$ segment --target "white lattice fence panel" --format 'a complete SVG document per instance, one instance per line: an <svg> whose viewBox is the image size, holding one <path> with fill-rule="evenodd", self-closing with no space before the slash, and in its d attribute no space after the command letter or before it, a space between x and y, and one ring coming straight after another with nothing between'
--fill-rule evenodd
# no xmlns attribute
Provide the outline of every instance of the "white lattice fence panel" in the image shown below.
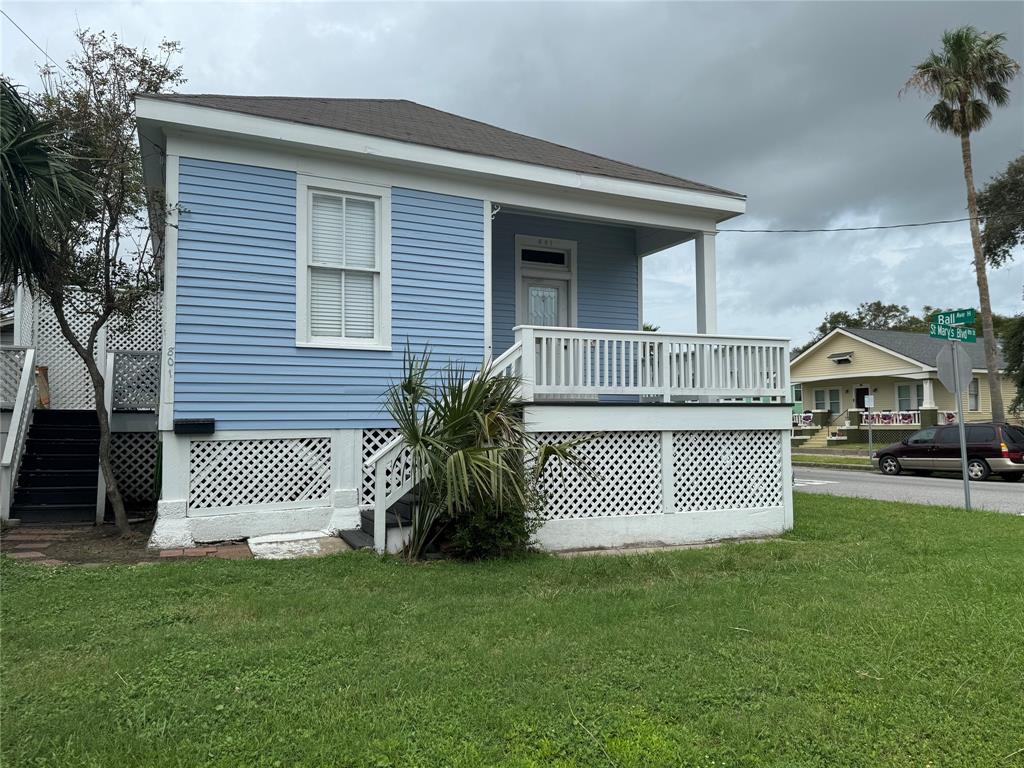
<svg viewBox="0 0 1024 768"><path fill-rule="evenodd" d="M64 337L50 304L46 300L36 299L35 320L33 335L37 352L36 366L46 366L49 386L50 407L54 409L91 409L95 407L95 400L91 381L84 363ZM78 339L86 339L93 319L87 312L75 308L73 300L69 300L65 313L70 327Z"/></svg>
<svg viewBox="0 0 1024 768"><path fill-rule="evenodd" d="M0 404L6 407L12 407L15 401L21 377L25 355L25 349L9 348L0 350Z"/></svg>
<svg viewBox="0 0 1024 768"><path fill-rule="evenodd" d="M661 447L660 433L651 431L589 433L590 439L576 449L595 477L552 459L541 480L541 490L545 498L544 518L549 519L565 519L654 514L662 512ZM536 434L536 438L543 444L557 444L589 435L581 432L548 432Z"/></svg>
<svg viewBox="0 0 1024 768"><path fill-rule="evenodd" d="M362 480L360 498L363 505L373 506L374 502L374 474L372 468L367 468L366 463L375 453L393 440L400 432L395 428L376 428L362 430ZM402 478L407 479L411 476L411 465L408 452L404 451L386 470L386 480L385 495L389 494L393 486L391 479L398 471L402 471Z"/></svg>
<svg viewBox="0 0 1024 768"><path fill-rule="evenodd" d="M155 482L158 458L158 432L112 432L111 455L114 473L121 491L127 501L142 502L154 502L158 496Z"/></svg>
<svg viewBox="0 0 1024 768"><path fill-rule="evenodd" d="M331 485L331 442L328 436L253 440L192 441L190 447L189 510L215 509L244 506L324 501L329 496Z"/></svg>
<svg viewBox="0 0 1024 768"><path fill-rule="evenodd" d="M114 369L112 401L114 409L155 409L159 402L160 372L160 352L117 352L114 356Z"/></svg>
<svg viewBox="0 0 1024 768"><path fill-rule="evenodd" d="M162 294L157 293L140 302L131 319L115 318L108 322L106 347L108 351L126 350L131 351L157 351L161 349L162 335Z"/></svg>
<svg viewBox="0 0 1024 768"><path fill-rule="evenodd" d="M731 431L688 431L673 433L673 462L674 508L678 512L775 507L783 505L782 450L782 432L767 430L735 430Z"/></svg>

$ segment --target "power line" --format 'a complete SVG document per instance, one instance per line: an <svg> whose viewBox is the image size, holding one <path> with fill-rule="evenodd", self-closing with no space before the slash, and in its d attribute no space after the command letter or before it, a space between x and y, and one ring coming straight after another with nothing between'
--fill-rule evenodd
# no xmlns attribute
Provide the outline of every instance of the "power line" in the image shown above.
<svg viewBox="0 0 1024 768"><path fill-rule="evenodd" d="M718 229L717 232L746 233L817 233L883 230L903 228L911 228L945 224L968 222L972 220L982 220L995 217L978 216L954 219L900 224L851 227L792 229ZM1005 215L1016 215L1023 212L1013 212Z"/></svg>
<svg viewBox="0 0 1024 768"><path fill-rule="evenodd" d="M0 9L0 13L18 29L40 52L62 72L66 75L68 75L67 71L54 59L16 22L13 19L6 11Z"/></svg>

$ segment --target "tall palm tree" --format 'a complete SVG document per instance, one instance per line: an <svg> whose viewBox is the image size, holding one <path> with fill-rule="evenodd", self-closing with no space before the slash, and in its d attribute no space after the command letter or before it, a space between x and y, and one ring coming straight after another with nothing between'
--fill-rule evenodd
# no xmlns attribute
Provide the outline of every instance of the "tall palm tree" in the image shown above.
<svg viewBox="0 0 1024 768"><path fill-rule="evenodd" d="M1008 103L1010 94L1007 85L1019 73L1020 65L1002 50L1006 35L980 32L970 25L943 33L941 52L933 52L917 66L901 92L914 89L938 99L926 116L927 123L939 131L956 135L960 140L976 276L978 288L984 347L993 419L1001 422L1005 417L1000 381L997 340L994 333L991 307L973 174L970 135L988 123L992 116L992 106L1001 107Z"/></svg>
<svg viewBox="0 0 1024 768"><path fill-rule="evenodd" d="M0 78L0 196L0 255L2 259L0 278L4 286L11 286L21 279L31 288L50 274L57 256L48 244L49 236L57 233L70 222L70 215L88 199L88 186L69 158L53 146L54 126L37 118L31 106L6 78Z"/></svg>

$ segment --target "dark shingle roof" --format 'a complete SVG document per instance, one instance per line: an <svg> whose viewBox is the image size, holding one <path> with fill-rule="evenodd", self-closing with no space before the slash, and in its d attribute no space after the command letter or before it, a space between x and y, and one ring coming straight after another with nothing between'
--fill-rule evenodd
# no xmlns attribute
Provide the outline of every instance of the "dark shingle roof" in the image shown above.
<svg viewBox="0 0 1024 768"><path fill-rule="evenodd" d="M847 332L928 366L934 367L938 353L949 342L933 338L926 334L899 331L844 328ZM961 346L970 356L973 368L980 369L986 368L983 343L980 338L977 343L966 343ZM1005 361L1000 348L999 359L999 366L1001 370L1005 368Z"/></svg>
<svg viewBox="0 0 1024 768"><path fill-rule="evenodd" d="M146 97L356 133L460 152L528 163L565 170L741 198L740 194L625 163L528 136L405 100L312 98L306 97L259 97L204 94L159 94Z"/></svg>

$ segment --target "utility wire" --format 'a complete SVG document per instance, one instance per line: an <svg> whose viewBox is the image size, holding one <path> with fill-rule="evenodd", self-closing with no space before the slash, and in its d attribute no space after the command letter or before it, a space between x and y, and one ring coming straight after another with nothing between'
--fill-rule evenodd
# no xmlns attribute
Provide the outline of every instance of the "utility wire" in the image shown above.
<svg viewBox="0 0 1024 768"><path fill-rule="evenodd" d="M748 233L817 233L840 232L879 230L920 227L945 224L968 222L972 220L982 221L987 218L996 218L994 217L979 216L954 219L889 225L860 226L856 227L820 228L797 229L793 228L787 229L718 229L717 232ZM1015 215L1023 212L1013 212L1005 215Z"/></svg>
<svg viewBox="0 0 1024 768"><path fill-rule="evenodd" d="M13 19L6 11L0 9L0 13L19 31L51 62L62 72L67 76L68 74L66 70L54 59L16 22Z"/></svg>

